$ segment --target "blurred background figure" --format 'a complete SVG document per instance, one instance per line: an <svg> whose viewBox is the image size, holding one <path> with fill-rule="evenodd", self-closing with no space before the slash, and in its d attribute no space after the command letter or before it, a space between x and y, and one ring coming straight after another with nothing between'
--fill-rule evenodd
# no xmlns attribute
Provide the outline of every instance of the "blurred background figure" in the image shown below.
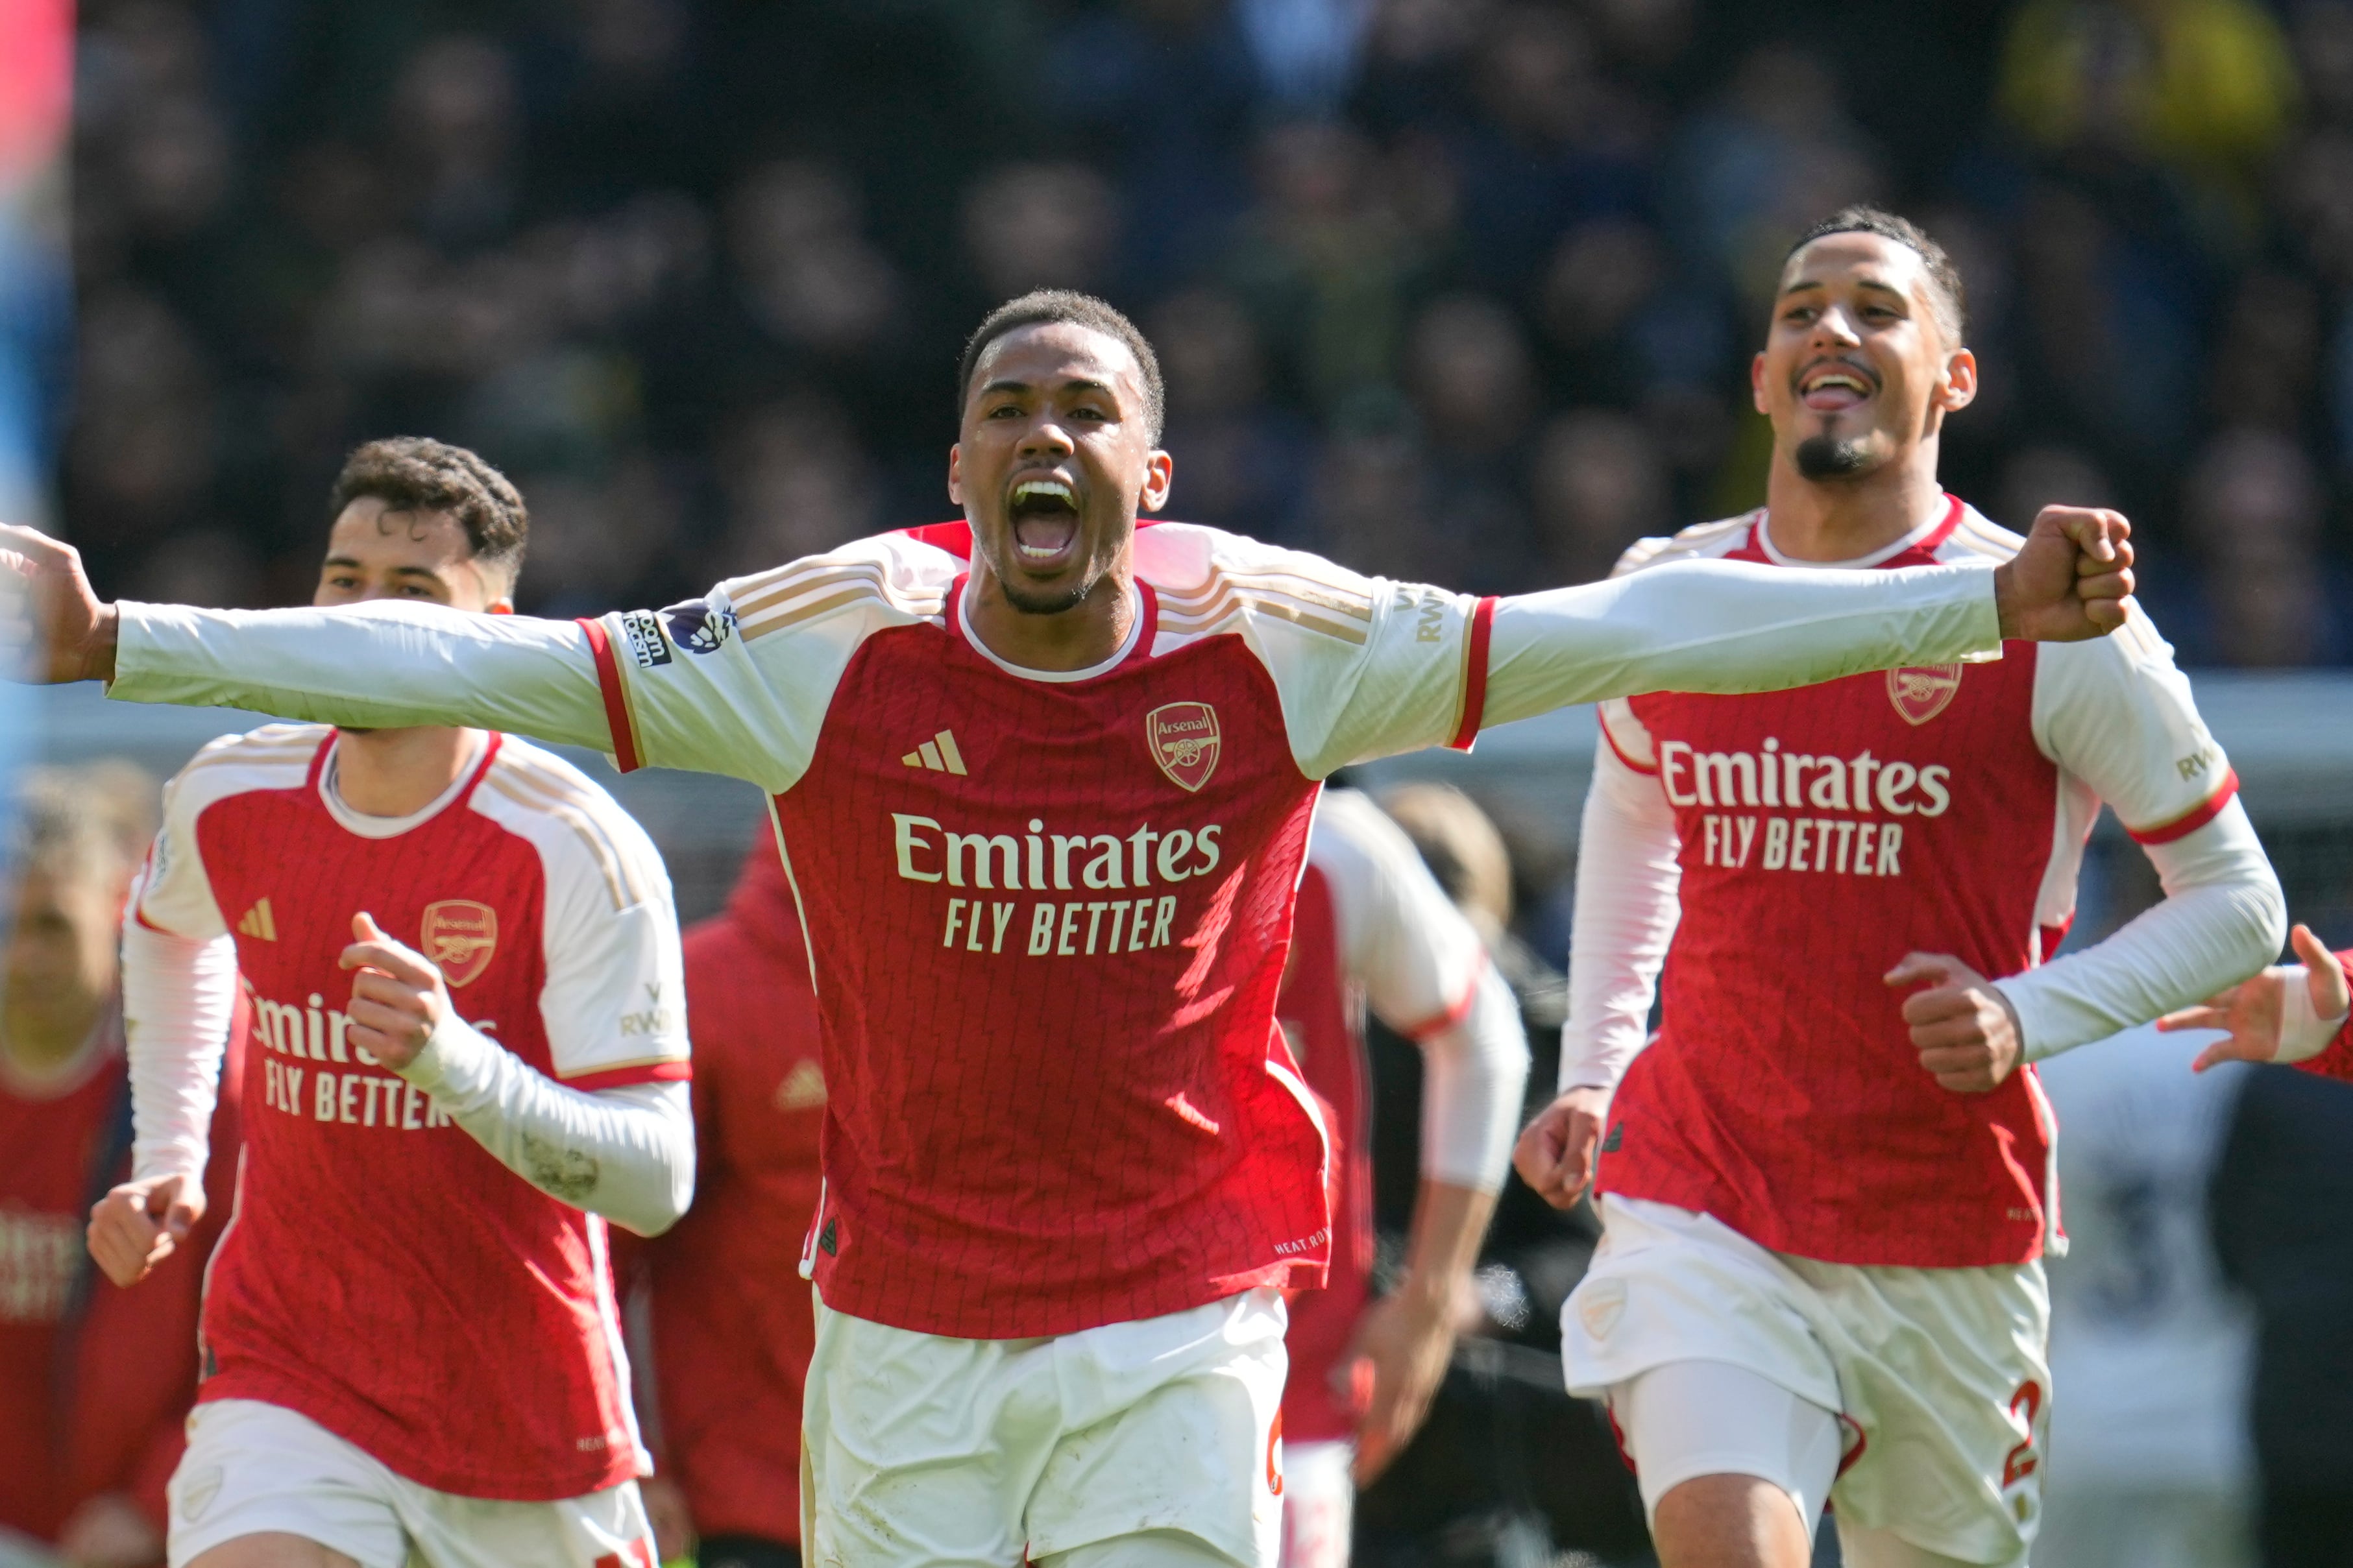
<svg viewBox="0 0 2353 1568"><path fill-rule="evenodd" d="M761 823L725 910L683 933L688 1015L696 1049L693 1101L698 1147L697 1195L687 1216L652 1242L628 1238L616 1256L643 1279L640 1402L659 1472L643 1489L665 1562L693 1555L703 1568L797 1568L800 1558L800 1420L805 1374L815 1340L810 1294L798 1279L798 1261L820 1187L818 1148L827 1100L816 1002L796 903L770 826Z"/></svg>
<svg viewBox="0 0 2353 1568"><path fill-rule="evenodd" d="M2317 1072L2267 1066L2252 1070L2233 1109L2211 1193L2212 1241L2225 1277L2252 1303L2256 1342L2251 1394L2245 1396L2259 1479L2257 1530L2262 1568L2319 1568L2353 1559L2353 1229L2344 1219L2353 1209L2353 1174L2343 1155L2353 1137L2353 1086Z"/></svg>
<svg viewBox="0 0 2353 1568"><path fill-rule="evenodd" d="M0 1562L7 1562L7 1531L55 1546L59 1562L93 1568L144 1568L164 1562L164 1485L179 1458L196 1378L196 1318L204 1265L230 1210L237 1113L234 1064L227 1076L212 1133L224 1152L208 1182L211 1209L193 1237L162 1264L145 1289L121 1292L99 1278L82 1242L91 1203L129 1173L132 1134L118 965L119 928L132 877L156 823L156 783L127 765L29 771L15 798L17 879L0 999Z"/></svg>
<svg viewBox="0 0 2353 1568"><path fill-rule="evenodd" d="M2051 1264L2052 1400L2043 1519L2032 1559L2047 1568L2253 1568L2254 1486L2245 1391L2255 1352L2251 1304L2224 1277L2208 1199L2250 1068L2232 1063L2194 1075L2189 1065L2213 1034L2164 1034L2145 1027L2052 1058L2036 1068L2060 1121L2059 1178L2069 1250Z"/></svg>
<svg viewBox="0 0 2353 1568"><path fill-rule="evenodd" d="M1599 1232L1589 1210L1560 1215L1507 1174L1461 1312L1461 1334L1420 1435L1358 1499L1354 1562L1362 1568L1518 1568L1561 1563L1632 1563L1646 1560L1647 1542L1639 1498L1599 1404L1571 1398L1562 1386L1557 1360L1559 1306L1582 1276ZM1468 795L1449 785L1415 784L1384 792L1379 803L1416 847L1436 882L1486 945L1489 958L1513 992L1531 1055L1526 1093L1541 1102L1556 1082L1565 978L1514 931L1515 858L1496 824ZM1369 1140L1375 1233L1374 1290L1390 1289L1404 1258L1423 1139L1424 1054L1375 1016L1365 1025L1370 1076ZM1524 1099L1520 1121L1535 1109Z"/></svg>

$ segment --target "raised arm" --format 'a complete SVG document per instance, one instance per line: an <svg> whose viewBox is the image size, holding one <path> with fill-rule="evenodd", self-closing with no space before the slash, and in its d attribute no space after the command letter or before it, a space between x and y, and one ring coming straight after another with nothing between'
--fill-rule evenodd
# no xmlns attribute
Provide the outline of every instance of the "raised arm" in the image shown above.
<svg viewBox="0 0 2353 1568"><path fill-rule="evenodd" d="M2127 523L2114 512L2047 508L2016 559L1992 569L1968 564L1902 571L1810 571L1715 562L1665 565L1602 583L1504 599L1493 611L1482 721L1490 726L1579 702L1660 690L1739 694L1808 685L1868 670L1989 657L2005 638L2070 641L2102 636L2120 624L2132 584Z"/></svg>
<svg viewBox="0 0 2353 1568"><path fill-rule="evenodd" d="M612 744L589 637L579 625L517 616L463 614L429 605L385 603L347 608L227 611L100 601L91 588L76 551L31 530L0 525L0 563L31 580L35 612L44 617L47 680L106 679L111 697L137 701L233 707L320 721L379 728L423 724L467 724L604 750Z"/></svg>

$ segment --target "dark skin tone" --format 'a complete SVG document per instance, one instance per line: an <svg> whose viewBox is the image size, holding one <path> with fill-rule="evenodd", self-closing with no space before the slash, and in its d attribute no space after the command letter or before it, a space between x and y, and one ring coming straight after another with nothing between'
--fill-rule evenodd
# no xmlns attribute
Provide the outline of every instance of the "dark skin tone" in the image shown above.
<svg viewBox="0 0 2353 1568"><path fill-rule="evenodd" d="M1016 666L1055 672L1090 668L1111 658L1127 638L1135 611L1132 544L1137 514L1160 510L1168 494L1174 465L1150 428L1142 374L1134 354L1114 338L1067 322L1017 329L990 344L976 365L956 444L949 453L948 491L973 526L976 557L967 591L971 627L989 650Z"/></svg>

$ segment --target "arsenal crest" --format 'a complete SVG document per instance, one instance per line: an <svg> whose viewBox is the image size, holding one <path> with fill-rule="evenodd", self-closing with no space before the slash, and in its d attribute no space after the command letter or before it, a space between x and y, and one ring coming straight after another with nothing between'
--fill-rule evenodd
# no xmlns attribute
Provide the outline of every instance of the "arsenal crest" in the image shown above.
<svg viewBox="0 0 2353 1568"><path fill-rule="evenodd" d="M1171 780L1187 792L1198 792L1214 773L1220 752L1220 731L1215 709L1206 703L1187 701L1164 705L1150 711L1145 718L1147 743L1157 764Z"/></svg>
<svg viewBox="0 0 2353 1568"><path fill-rule="evenodd" d="M1915 667L1890 670L1886 676L1890 700L1898 714L1914 726L1925 724L1944 710L1957 694L1961 682L1964 667L1957 662L1928 667Z"/></svg>
<svg viewBox="0 0 2353 1568"><path fill-rule="evenodd" d="M465 985L483 973L494 955L497 938L497 918L493 908L475 900L455 900L433 902L424 909L420 943L425 956L440 969L448 985L454 989Z"/></svg>

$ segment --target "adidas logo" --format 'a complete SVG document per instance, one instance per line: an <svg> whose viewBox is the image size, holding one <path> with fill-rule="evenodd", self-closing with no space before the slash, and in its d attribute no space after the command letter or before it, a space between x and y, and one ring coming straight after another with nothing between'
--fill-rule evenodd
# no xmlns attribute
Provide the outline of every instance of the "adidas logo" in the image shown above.
<svg viewBox="0 0 2353 1568"><path fill-rule="evenodd" d="M813 1109L824 1105L828 1098L821 1068L815 1060L803 1058L778 1087L773 1098L774 1106L782 1110L798 1110Z"/></svg>
<svg viewBox="0 0 2353 1568"><path fill-rule="evenodd" d="M902 760L903 765L965 776L967 771L951 731L944 729L932 740L923 742L916 751L905 754Z"/></svg>
<svg viewBox="0 0 2353 1568"><path fill-rule="evenodd" d="M269 899L265 896L257 901L237 921L237 929L239 933L265 942L276 942L277 936Z"/></svg>

